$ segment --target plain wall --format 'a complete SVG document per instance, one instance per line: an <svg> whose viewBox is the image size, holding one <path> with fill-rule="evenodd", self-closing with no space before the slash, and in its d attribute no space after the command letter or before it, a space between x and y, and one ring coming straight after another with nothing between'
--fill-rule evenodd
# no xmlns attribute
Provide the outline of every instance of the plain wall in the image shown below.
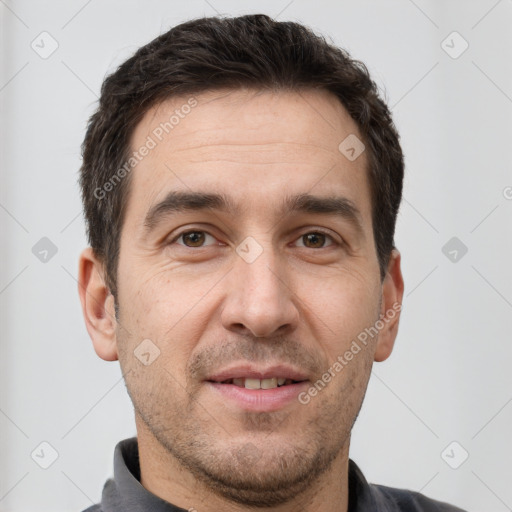
<svg viewBox="0 0 512 512"><path fill-rule="evenodd" d="M111 475L114 446L118 441L136 434L132 408L117 362L107 363L96 356L82 318L76 283L79 252L87 245L77 179L86 121L95 108L102 80L141 45L186 19L205 15L262 12L283 20L301 21L327 36L365 62L391 106L406 157L404 193L395 240L401 254L406 288L399 332L393 355L385 362L375 364L363 408L354 428L350 454L371 482L412 489L472 511L500 512L512 509L511 377L512 341L512 164L510 155L512 135L512 1L311 1L201 1L49 1L7 0L0 3L2 59L0 73L1 170L0 217L2 255L0 276L1 338L0 369L0 511L78 512L99 501L104 481ZM56 51L44 60L30 45L45 30L59 43ZM44 470L30 456L45 441L55 448L59 458ZM46 263L39 260L31 250L45 236L58 250ZM454 236L469 249L456 263L442 249ZM442 47L442 42L455 30L470 44L465 52L453 59L464 41L453 34ZM458 469L451 469L460 459L463 448L470 456Z"/></svg>

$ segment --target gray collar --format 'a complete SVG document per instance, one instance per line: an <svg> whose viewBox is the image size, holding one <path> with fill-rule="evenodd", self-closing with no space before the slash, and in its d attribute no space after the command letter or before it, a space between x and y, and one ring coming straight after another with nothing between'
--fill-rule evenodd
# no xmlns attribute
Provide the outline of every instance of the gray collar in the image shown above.
<svg viewBox="0 0 512 512"><path fill-rule="evenodd" d="M140 468L137 437L133 437L119 442L116 446L114 456L114 478L107 480L103 490L101 505L92 507L85 512L188 512L161 499L144 488L140 482ZM363 474L355 462L349 459L349 512L417 512L435 512L463 511L450 505L431 500L420 494L406 490L387 487L368 483Z"/></svg>

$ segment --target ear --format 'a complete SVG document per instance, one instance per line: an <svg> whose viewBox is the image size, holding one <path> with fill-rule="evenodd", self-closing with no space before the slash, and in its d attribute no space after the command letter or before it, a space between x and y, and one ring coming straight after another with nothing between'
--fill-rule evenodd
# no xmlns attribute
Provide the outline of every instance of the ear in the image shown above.
<svg viewBox="0 0 512 512"><path fill-rule="evenodd" d="M391 253L388 265L388 269L382 285L382 294L380 318L384 326L379 333L374 359L377 363L386 360L390 355L393 349L394 343L397 335L404 288L403 278L400 264L401 260L401 256L398 250L394 248Z"/></svg>
<svg viewBox="0 0 512 512"><path fill-rule="evenodd" d="M92 340L94 348L98 356L107 361L113 361L118 359L116 332L116 323L114 305L114 298L105 283L103 276L104 268L103 264L95 255L91 247L82 251L79 260L78 289L87 330Z"/></svg>

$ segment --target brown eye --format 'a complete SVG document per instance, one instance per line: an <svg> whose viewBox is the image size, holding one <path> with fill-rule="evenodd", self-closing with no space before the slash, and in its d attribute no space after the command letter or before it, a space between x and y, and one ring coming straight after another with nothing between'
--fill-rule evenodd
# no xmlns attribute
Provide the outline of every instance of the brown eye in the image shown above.
<svg viewBox="0 0 512 512"><path fill-rule="evenodd" d="M303 235L300 239L303 243L305 247L315 249L327 247L324 245L327 239L333 239L330 236L321 232L312 232Z"/></svg>
<svg viewBox="0 0 512 512"><path fill-rule="evenodd" d="M184 246L193 248L202 247L205 242L207 236L215 240L212 236L207 233L203 231L190 231L179 234L175 241L182 240L184 242L179 244Z"/></svg>

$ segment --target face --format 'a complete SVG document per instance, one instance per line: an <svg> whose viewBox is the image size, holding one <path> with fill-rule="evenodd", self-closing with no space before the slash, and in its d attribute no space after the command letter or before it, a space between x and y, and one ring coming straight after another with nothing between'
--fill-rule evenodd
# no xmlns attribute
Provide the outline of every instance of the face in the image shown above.
<svg viewBox="0 0 512 512"><path fill-rule="evenodd" d="M366 153L351 162L337 147L351 133L361 138L358 128L337 99L326 92L276 93L235 90L197 95L193 108L184 108L189 98L168 100L149 111L134 131L131 146L134 151L148 143L149 136L156 144L132 171L130 191L121 238L117 281L119 314L110 360L118 357L136 413L138 432L155 441L161 461L173 461L223 497L248 505L274 505L290 499L347 456L350 431L361 406L374 358L385 359L390 352L397 326L396 318L376 337L357 343L359 334L373 325L397 297L397 279L387 278L381 283L373 234ZM275 387L275 378L288 379L282 388L253 390L242 387ZM166 131L161 128L177 110L179 121Z"/></svg>

